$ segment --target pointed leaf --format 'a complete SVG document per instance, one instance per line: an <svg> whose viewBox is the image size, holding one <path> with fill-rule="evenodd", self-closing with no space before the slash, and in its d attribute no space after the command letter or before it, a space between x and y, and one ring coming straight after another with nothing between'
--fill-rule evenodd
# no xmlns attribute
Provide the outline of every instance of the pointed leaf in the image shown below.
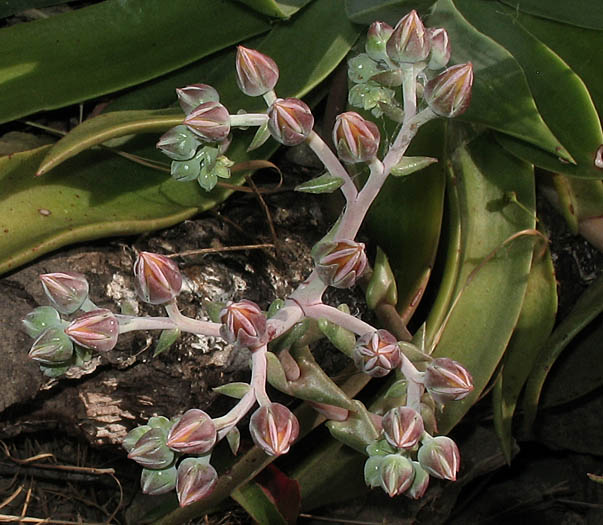
<svg viewBox="0 0 603 525"><path fill-rule="evenodd" d="M540 0L501 0L515 11L520 11L543 18L557 21L581 27L593 29L603 30L603 4L592 0L573 0L570 3L565 0L549 0L545 3Z"/></svg>
<svg viewBox="0 0 603 525"><path fill-rule="evenodd" d="M247 149L248 152L256 149L262 146L270 137L270 133L268 129L268 124L267 122L259 126L252 140Z"/></svg>
<svg viewBox="0 0 603 525"><path fill-rule="evenodd" d="M331 193L337 190L343 185L344 181L341 177L334 176L329 173L326 173L318 177L300 184L295 187L295 191L314 194Z"/></svg>
<svg viewBox="0 0 603 525"><path fill-rule="evenodd" d="M270 16L287 19L290 17L312 0L289 0L282 2L275 0L238 0L253 9L263 14Z"/></svg>
<svg viewBox="0 0 603 525"><path fill-rule="evenodd" d="M375 21L383 21L388 23L393 26L407 13L414 9L421 13L425 13L436 0L346 0L345 3L347 16L354 22L358 24L370 24Z"/></svg>
<svg viewBox="0 0 603 525"><path fill-rule="evenodd" d="M273 498L257 483L252 481L235 490L230 496L239 503L252 518L259 524L282 525L288 525L287 521L279 510Z"/></svg>
<svg viewBox="0 0 603 525"><path fill-rule="evenodd" d="M213 391L233 398L240 399L249 391L251 387L248 383L240 382L235 382L223 385L213 388Z"/></svg>
<svg viewBox="0 0 603 525"><path fill-rule="evenodd" d="M398 164L392 167L391 171L391 175L398 177L409 175L417 171L419 171L434 163L438 162L438 159L431 157L409 157L405 156Z"/></svg>
<svg viewBox="0 0 603 525"><path fill-rule="evenodd" d="M153 353L153 357L156 357L167 350L179 339L180 335L180 329L172 329L170 330L164 330L162 331L154 351Z"/></svg>

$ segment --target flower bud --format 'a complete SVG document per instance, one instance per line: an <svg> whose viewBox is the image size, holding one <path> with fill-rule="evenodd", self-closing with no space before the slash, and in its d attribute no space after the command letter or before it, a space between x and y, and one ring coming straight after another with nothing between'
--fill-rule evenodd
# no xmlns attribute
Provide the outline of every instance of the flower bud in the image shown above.
<svg viewBox="0 0 603 525"><path fill-rule="evenodd" d="M431 51L428 68L434 70L440 69L446 66L450 59L451 53L451 48L447 31L443 28L429 28L427 30L431 44Z"/></svg>
<svg viewBox="0 0 603 525"><path fill-rule="evenodd" d="M472 62L453 66L447 69L439 75L431 80L425 85L424 94L424 98L433 112L442 117L451 118L455 117L463 113L469 105L471 98L471 91L473 80L473 71Z"/></svg>
<svg viewBox="0 0 603 525"><path fill-rule="evenodd" d="M228 111L225 106L215 101L210 101L202 104L196 108L184 119L183 124L187 126L191 131L206 141L213 142L220 142L226 139L230 131L230 116Z"/></svg>
<svg viewBox="0 0 603 525"><path fill-rule="evenodd" d="M437 358L430 362L425 372L424 381L424 385L433 398L438 402L443 404L448 401L453 400L460 400L467 396L473 389L473 382L471 374L459 363L449 358Z"/></svg>
<svg viewBox="0 0 603 525"><path fill-rule="evenodd" d="M276 99L268 111L268 129L273 138L279 142L287 146L292 146L300 144L308 137L312 130L314 123L314 118L309 107L302 100L294 98L288 98L284 99Z"/></svg>
<svg viewBox="0 0 603 525"><path fill-rule="evenodd" d="M422 445L418 452L418 460L421 466L430 474L438 478L455 481L460 465L460 454L456 443L451 439L446 436L437 436Z"/></svg>
<svg viewBox="0 0 603 525"><path fill-rule="evenodd" d="M414 478L414 470L411 461L405 457L397 454L393 454L384 457L380 466L380 484L384 491L391 497L399 495L403 493L412 485Z"/></svg>
<svg viewBox="0 0 603 525"><path fill-rule="evenodd" d="M207 102L219 102L219 95L216 89L211 86L204 84L194 84L176 90L178 101L184 113L188 115L190 113L199 106Z"/></svg>
<svg viewBox="0 0 603 525"><path fill-rule="evenodd" d="M216 442L217 435L215 426L210 416L203 411L198 409L191 409L186 412L170 430L167 439L167 446L173 450L183 453L192 454L204 454L210 451Z"/></svg>
<svg viewBox="0 0 603 525"><path fill-rule="evenodd" d="M24 329L30 337L35 338L39 337L45 330L51 327L56 327L61 325L61 319L59 314L55 308L48 306L41 306L28 313L22 321Z"/></svg>
<svg viewBox="0 0 603 525"><path fill-rule="evenodd" d="M114 314L109 309L98 309L83 314L71 322L65 331L71 340L83 347L102 352L113 349L116 345L119 334L119 324Z"/></svg>
<svg viewBox="0 0 603 525"><path fill-rule="evenodd" d="M43 274L39 276L46 294L55 308L60 312L66 314L71 314L78 310L82 305L88 296L89 286L85 276L79 273L73 272L58 272L56 273Z"/></svg>
<svg viewBox="0 0 603 525"><path fill-rule="evenodd" d="M319 247L315 254L315 261L317 273L325 284L338 288L348 288L354 285L359 277L362 275L367 265L367 259L363 243L359 243L351 240L342 240L337 242L325 243Z"/></svg>
<svg viewBox="0 0 603 525"><path fill-rule="evenodd" d="M213 467L202 460L197 458L187 458L182 461L178 467L177 474L176 489L180 506L183 507L207 497L213 490L217 482L218 476L216 471Z"/></svg>
<svg viewBox="0 0 603 525"><path fill-rule="evenodd" d="M177 472L175 466L171 466L161 470L143 469L141 475L141 484L142 492L145 494L154 496L164 494L173 490L176 486Z"/></svg>
<svg viewBox="0 0 603 525"><path fill-rule="evenodd" d="M400 349L394 336L386 330L381 329L374 332L365 334L358 339L354 352L354 361L358 369L373 377L381 377L386 375L393 369L397 368L400 364L401 360Z"/></svg>
<svg viewBox="0 0 603 525"><path fill-rule="evenodd" d="M412 484L405 493L406 496L412 499L420 499L425 493L428 487L430 478L428 473L417 461L411 461L415 474L414 479Z"/></svg>
<svg viewBox="0 0 603 525"><path fill-rule="evenodd" d="M367 38L365 46L365 50L369 57L376 61L385 60L387 56L386 49L386 44L388 40L393 32L393 28L387 23L377 21L372 23L367 32Z"/></svg>
<svg viewBox="0 0 603 525"><path fill-rule="evenodd" d="M265 453L271 456L278 456L288 452L291 444L295 441L299 433L299 424L297 419L291 411L280 403L272 403L261 407L255 411L250 420L250 430L253 441L259 447L263 449Z"/></svg>
<svg viewBox="0 0 603 525"><path fill-rule="evenodd" d="M185 161L193 158L199 145L199 141L195 137L191 131L185 125L179 125L171 129L161 136L156 146L160 150L171 159L179 161Z"/></svg>
<svg viewBox="0 0 603 525"><path fill-rule="evenodd" d="M182 277L179 269L176 263L169 258L162 255L148 252L140 252L134 265L135 284L138 294L143 301L152 304L162 304L170 301L178 295L182 286Z"/></svg>
<svg viewBox="0 0 603 525"><path fill-rule="evenodd" d="M419 413L410 407L404 406L400 406L388 411L383 418L382 424L386 440L393 446L399 449L411 449L418 443L424 431L424 427L422 419Z"/></svg>
<svg viewBox="0 0 603 525"><path fill-rule="evenodd" d="M374 158L377 153L379 147L380 135L378 128L374 123L366 120L355 112L346 112L337 116L333 131L333 141L336 147L339 158L348 163L353 163L366 162Z"/></svg>
<svg viewBox="0 0 603 525"><path fill-rule="evenodd" d="M45 365L54 365L66 362L73 356L73 344L60 326L48 328L42 332L38 338L34 342L29 353L30 358Z"/></svg>
<svg viewBox="0 0 603 525"><path fill-rule="evenodd" d="M237 84L243 93L249 96L260 96L274 89L279 77L279 71L278 67L272 58L256 50L246 48L242 46L238 46L237 50L236 65L236 78Z"/></svg>
<svg viewBox="0 0 603 525"><path fill-rule="evenodd" d="M236 303L229 303L220 313L220 319L222 323L220 330L222 337L231 344L237 343L241 346L245 346L252 349L262 345L267 342L266 323L266 317L258 305L251 301L245 299Z"/></svg>
<svg viewBox="0 0 603 525"><path fill-rule="evenodd" d="M164 469L171 465L174 459L174 452L167 447L165 441L165 434L160 428L152 428L146 432L142 436L129 451L128 458L134 460L142 466L149 469Z"/></svg>
<svg viewBox="0 0 603 525"><path fill-rule="evenodd" d="M430 50L430 40L426 30L416 11L412 10L398 22L386 44L386 51L391 60L397 63L414 63L422 61L428 57Z"/></svg>

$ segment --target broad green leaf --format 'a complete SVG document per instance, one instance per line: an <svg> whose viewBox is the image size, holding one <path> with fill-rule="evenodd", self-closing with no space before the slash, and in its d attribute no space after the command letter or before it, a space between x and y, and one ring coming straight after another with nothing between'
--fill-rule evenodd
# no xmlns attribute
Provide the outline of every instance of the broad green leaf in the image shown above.
<svg viewBox="0 0 603 525"><path fill-rule="evenodd" d="M334 176L329 173L324 174L311 180L305 182L295 187L295 191L307 193L319 194L322 193L332 193L342 186L344 182L342 178Z"/></svg>
<svg viewBox="0 0 603 525"><path fill-rule="evenodd" d="M184 116L181 110L176 108L171 110L125 111L105 113L85 121L70 132L52 147L38 169L37 175L41 175L49 171L69 158L95 145L104 143L112 138L141 133L151 133L160 134L170 128L182 123Z"/></svg>
<svg viewBox="0 0 603 525"><path fill-rule="evenodd" d="M597 113L590 96L582 80L570 69L566 63L549 48L523 28L516 18L514 11L501 5L488 2L477 2L473 0L454 0L457 6L468 21L472 23L480 31L489 35L508 50L522 67L539 110L544 119L552 131L572 156L578 168L576 176L588 178L601 178L603 174L593 163L596 150L603 142L603 134Z"/></svg>
<svg viewBox="0 0 603 525"><path fill-rule="evenodd" d="M47 7L66 3L72 0L2 0L0 3L0 18L3 18L14 15L29 9Z"/></svg>
<svg viewBox="0 0 603 525"><path fill-rule="evenodd" d="M599 218L603 216L603 181L597 180L587 180L562 176L564 175L552 175L552 181L556 198L552 201L558 210L563 215L574 234L579 234L580 222L594 218ZM546 192L551 191L549 187L543 184L543 190Z"/></svg>
<svg viewBox="0 0 603 525"><path fill-rule="evenodd" d="M500 0L516 11L521 11L532 15L581 27L593 29L603 30L603 3L596 0L574 0L570 1L564 0L548 0L544 2L541 0Z"/></svg>
<svg viewBox="0 0 603 525"><path fill-rule="evenodd" d="M386 22L393 26L407 13L414 9L421 13L425 13L436 0L345 0L346 12L351 21L360 24L370 24L375 21L381 21Z"/></svg>
<svg viewBox="0 0 603 525"><path fill-rule="evenodd" d="M512 420L520 393L531 371L540 350L553 329L557 307L556 281L550 252L548 250L539 257L541 246L536 245L535 254L520 315L502 362L502 372L498 378L493 391L493 411L495 428L507 463L511 462L512 448Z"/></svg>
<svg viewBox="0 0 603 525"><path fill-rule="evenodd" d="M569 314L556 328L543 347L527 383L522 405L524 410L524 428L529 431L534 421L543 385L551 368L559 356L576 335L603 311L603 275L600 275L580 297Z"/></svg>
<svg viewBox="0 0 603 525"><path fill-rule="evenodd" d="M281 18L287 19L290 17L312 0L288 0L284 1L272 0L238 0L255 10L266 15Z"/></svg>
<svg viewBox="0 0 603 525"><path fill-rule="evenodd" d="M233 491L231 497L240 504L251 517L260 525L287 525L287 522L279 510L274 500L258 483L252 481Z"/></svg>
<svg viewBox="0 0 603 525"><path fill-rule="evenodd" d="M0 98L3 102L0 108L0 123L42 110L52 109L79 102L140 83L176 69L240 41L268 30L270 25L263 18L237 3L214 0L195 2L184 0L108 0L94 5L45 19L0 29Z"/></svg>
<svg viewBox="0 0 603 525"><path fill-rule="evenodd" d="M484 125L531 143L549 152L571 159L559 141L543 120L534 101L524 73L511 53L474 25L460 12L458 0L439 0L428 20L430 26L445 27L450 37L453 63L473 62L474 78L471 104L461 119Z"/></svg>
<svg viewBox="0 0 603 525"><path fill-rule="evenodd" d="M439 424L439 430L445 434L463 417L487 385L507 346L521 309L535 241L528 237L519 237L502 246L510 237L521 231L534 228L536 218L515 204L507 203L505 196L508 192L514 192L519 202L529 209L535 207L534 178L531 166L509 155L496 144L489 135L485 134L462 144L453 151L451 161L459 194L461 229L461 269L455 288L455 297L462 293L450 316L434 353L436 357L449 357L462 363L473 375L475 389L466 399L447 404ZM481 262L490 257L473 276L472 281L464 288L467 279ZM449 296L449 290L443 289L440 293Z"/></svg>

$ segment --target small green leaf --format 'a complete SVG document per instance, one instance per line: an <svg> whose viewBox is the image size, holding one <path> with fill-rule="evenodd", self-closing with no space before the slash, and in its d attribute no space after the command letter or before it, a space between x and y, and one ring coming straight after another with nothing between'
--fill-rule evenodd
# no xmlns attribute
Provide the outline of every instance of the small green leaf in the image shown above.
<svg viewBox="0 0 603 525"><path fill-rule="evenodd" d="M226 305L227 303L214 301L215 302L206 301L204 303L204 307L211 321L217 323L221 323L220 314Z"/></svg>
<svg viewBox="0 0 603 525"><path fill-rule="evenodd" d="M296 186L294 191L317 194L326 193L331 193L337 190L343 185L344 181L341 177L334 176L329 173L325 173L325 174Z"/></svg>
<svg viewBox="0 0 603 525"><path fill-rule="evenodd" d="M287 525L287 522L279 510L273 498L256 482L250 482L235 490L230 496L239 503L252 518L256 522L262 525Z"/></svg>
<svg viewBox="0 0 603 525"><path fill-rule="evenodd" d="M282 2L277 0L238 0L255 10L261 13L269 16L287 19L290 17L312 0L287 0Z"/></svg>
<svg viewBox="0 0 603 525"><path fill-rule="evenodd" d="M252 140L247 149L248 152L252 151L262 146L270 137L270 133L268 129L268 123L266 122L260 126L259 126Z"/></svg>
<svg viewBox="0 0 603 525"><path fill-rule="evenodd" d="M320 330L336 348L346 355L351 358L353 353L356 342L356 338L354 333L325 319L318 319L318 326ZM337 308L345 313L349 314L350 311L346 304L340 304Z"/></svg>
<svg viewBox="0 0 603 525"><path fill-rule="evenodd" d="M383 303L395 306L398 302L396 281L387 257L380 247L377 247L377 252L373 269L368 286L365 293L367 305L372 310L376 309L378 305Z"/></svg>
<svg viewBox="0 0 603 525"><path fill-rule="evenodd" d="M392 175L398 177L406 176L423 169L432 164L438 162L438 159L431 157L403 157L399 163L392 167L391 172Z"/></svg>
<svg viewBox="0 0 603 525"><path fill-rule="evenodd" d="M226 396L238 399L240 399L249 391L251 387L248 383L240 382L234 382L227 384L223 385L213 388L213 391Z"/></svg>
<svg viewBox="0 0 603 525"><path fill-rule="evenodd" d="M229 447L233 455L237 455L240 445L240 433L239 429L235 426L228 432L226 436Z"/></svg>
<svg viewBox="0 0 603 525"><path fill-rule="evenodd" d="M177 329L167 329L162 331L154 351L153 353L153 357L156 357L167 350L179 339L180 335L180 330L176 328Z"/></svg>
<svg viewBox="0 0 603 525"><path fill-rule="evenodd" d="M570 3L566 0L547 0L545 3L540 0L500 0L516 11L520 11L543 18L552 20L585 28L603 30L603 5L601 2L589 0L572 0Z"/></svg>
<svg viewBox="0 0 603 525"><path fill-rule="evenodd" d="M49 327L57 326L57 327L61 325L61 318L59 312L54 308L50 306L40 306L35 309L26 315L22 322L25 330L30 337L35 339L36 338Z"/></svg>

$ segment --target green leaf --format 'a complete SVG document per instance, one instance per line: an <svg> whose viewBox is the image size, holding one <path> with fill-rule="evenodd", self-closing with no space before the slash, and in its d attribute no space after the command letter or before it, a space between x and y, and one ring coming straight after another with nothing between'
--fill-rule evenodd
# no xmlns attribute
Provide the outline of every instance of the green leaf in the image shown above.
<svg viewBox="0 0 603 525"><path fill-rule="evenodd" d="M438 162L438 160L432 157L409 157L405 156L398 164L392 167L391 171L391 175L398 177L409 175L417 171L419 171L434 163Z"/></svg>
<svg viewBox="0 0 603 525"><path fill-rule="evenodd" d="M273 498L256 482L250 482L235 490L230 496L239 503L252 518L260 525L287 525L287 522L279 510Z"/></svg>
<svg viewBox="0 0 603 525"><path fill-rule="evenodd" d="M334 176L329 173L326 173L318 177L300 184L295 187L295 191L314 194L331 193L337 190L343 185L344 181L341 177Z"/></svg>
<svg viewBox="0 0 603 525"><path fill-rule="evenodd" d="M383 21L388 23L393 26L405 15L413 9L421 13L425 13L436 0L345 0L346 13L350 20L358 24L370 24L375 21Z"/></svg>
<svg viewBox="0 0 603 525"><path fill-rule="evenodd" d="M539 257L540 246L536 246L535 259L529 274L527 288L519 318L502 362L502 371L493 389L493 411L495 428L506 460L510 464L512 453L512 420L520 393L531 371L540 350L553 329L557 308L556 280L551 255L548 250Z"/></svg>
<svg viewBox="0 0 603 525"><path fill-rule="evenodd" d="M467 398L447 405L439 424L439 430L445 434L460 420L479 396L489 381L508 344L522 306L532 257L534 240L524 237L516 238L501 249L501 245L517 232L535 228L535 217L516 204L508 203L504 196L511 191L515 193L519 202L531 210L535 205L534 180L532 167L507 154L486 134L464 143L454 150L451 159L455 183L459 193L461 232L461 266L458 278L449 284L456 295L463 290L450 316L434 353L436 357L449 357L462 363L473 375L475 389ZM492 257L473 276L472 281L463 289L467 279L481 262L488 256ZM427 324L428 330L438 329L428 318ZM448 263L455 265L456 254L452 253ZM451 291L443 288L439 293L448 297ZM492 251L498 249L493 256Z"/></svg>
<svg viewBox="0 0 603 525"><path fill-rule="evenodd" d="M576 335L603 311L603 275L600 275L580 297L567 317L559 324L543 347L527 383L522 405L524 410L524 426L526 430L530 429L534 421L543 385L551 368L559 356Z"/></svg>
<svg viewBox="0 0 603 525"><path fill-rule="evenodd" d="M541 0L500 0L516 11L520 11L543 18L553 20L564 23L586 28L603 30L603 3L591 0L573 0L569 2L566 0L548 0L544 2Z"/></svg>
<svg viewBox="0 0 603 525"><path fill-rule="evenodd" d="M270 26L264 19L237 3L212 0L193 2L186 0L107 0L94 5L45 19L0 29L0 48L3 52L0 58L0 123L42 110L52 109L79 102L143 82L193 62L233 44L268 30ZM176 35L167 41L165 35ZM204 37L199 38L200 29Z"/></svg>
<svg viewBox="0 0 603 525"><path fill-rule="evenodd" d="M253 9L263 14L270 16L287 19L290 17L312 0L287 0L283 2L275 0L238 0Z"/></svg>
<svg viewBox="0 0 603 525"><path fill-rule="evenodd" d="M38 169L37 175L41 175L49 171L69 158L96 145L101 144L113 138L140 133L161 133L182 123L184 116L180 109L166 109L168 110L128 111L112 112L103 114L85 121L71 131L51 148Z"/></svg>
<svg viewBox="0 0 603 525"><path fill-rule="evenodd" d="M533 98L524 73L516 60L511 53L474 25L459 10L459 0L439 0L428 20L430 26L438 26L445 27L450 37L453 63L473 62L474 78L471 104L461 119L490 127L531 143L554 154L567 156L567 161L571 159L559 141L553 134L540 115ZM473 0L472 6L477 3Z"/></svg>
<svg viewBox="0 0 603 525"><path fill-rule="evenodd" d="M375 310L381 303L389 304L394 306L398 303L397 285L390 265L386 255L380 247L377 247L377 252L373 269L369 282L366 288L365 294L367 305L370 309Z"/></svg>
<svg viewBox="0 0 603 525"><path fill-rule="evenodd" d="M549 48L523 28L517 20L513 10L488 2L477 2L473 0L455 0L456 4L467 19L479 30L489 35L510 52L522 67L539 110L542 116L552 131L573 158L577 166L576 176L588 178L602 178L602 170L595 167L593 162L596 150L603 142L603 134L597 113L586 87L581 79L570 69L566 63Z"/></svg>
<svg viewBox="0 0 603 525"><path fill-rule="evenodd" d="M251 387L248 383L240 382L235 382L223 385L213 388L213 391L232 398L241 399L249 391Z"/></svg>
<svg viewBox="0 0 603 525"><path fill-rule="evenodd" d="M162 331L154 351L153 353L153 357L156 357L167 350L179 339L180 335L180 330L176 328L177 329L167 329Z"/></svg>

